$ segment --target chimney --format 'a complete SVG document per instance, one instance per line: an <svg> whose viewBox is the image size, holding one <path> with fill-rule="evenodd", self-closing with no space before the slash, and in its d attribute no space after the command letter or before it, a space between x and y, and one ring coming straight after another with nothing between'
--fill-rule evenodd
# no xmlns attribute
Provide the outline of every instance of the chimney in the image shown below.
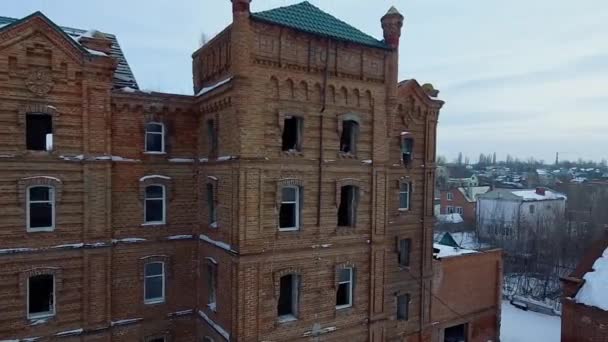
<svg viewBox="0 0 608 342"><path fill-rule="evenodd" d="M232 4L232 7L233 17L240 16L249 17L250 13L250 6L251 0L231 0Z"/></svg>
<svg viewBox="0 0 608 342"><path fill-rule="evenodd" d="M404 21L404 18L393 5L388 11L381 19L382 26L384 39L387 45L393 49L397 49L399 46L399 42Z"/></svg>
<svg viewBox="0 0 608 342"><path fill-rule="evenodd" d="M543 196L545 196L546 190L544 187L537 187L536 190L536 194Z"/></svg>
<svg viewBox="0 0 608 342"><path fill-rule="evenodd" d="M91 50L104 53L109 56L111 52L112 42L111 40L107 38L104 34L96 30L89 30L77 38L78 42L84 47Z"/></svg>

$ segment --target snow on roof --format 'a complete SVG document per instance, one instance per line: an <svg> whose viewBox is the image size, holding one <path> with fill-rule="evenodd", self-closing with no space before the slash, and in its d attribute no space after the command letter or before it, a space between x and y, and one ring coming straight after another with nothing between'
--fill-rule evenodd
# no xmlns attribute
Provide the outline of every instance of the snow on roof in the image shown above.
<svg viewBox="0 0 608 342"><path fill-rule="evenodd" d="M477 196L481 195L490 191L490 186L479 186L475 187L466 187L468 188L460 187L459 186L458 191L462 193L465 198L470 202L476 202Z"/></svg>
<svg viewBox="0 0 608 342"><path fill-rule="evenodd" d="M438 215L438 219L440 222L447 223L461 223L464 221L462 217L459 213L454 213L450 214L442 214Z"/></svg>
<svg viewBox="0 0 608 342"><path fill-rule="evenodd" d="M209 92L229 82L234 78L232 76L225 79L207 87L203 87L196 95L196 96L200 96Z"/></svg>
<svg viewBox="0 0 608 342"><path fill-rule="evenodd" d="M585 274L583 278L585 281L575 298L576 302L590 306L594 306L608 312L608 248L606 248L601 256L595 262L592 268L593 270Z"/></svg>
<svg viewBox="0 0 608 342"><path fill-rule="evenodd" d="M433 244L434 249L438 249L439 251L436 256L438 258L442 258L462 255L466 254L470 254L477 253L477 251L454 247L443 245L436 243Z"/></svg>
<svg viewBox="0 0 608 342"><path fill-rule="evenodd" d="M549 200L566 199L567 197L560 193L547 189L545 189L545 195L538 194L535 189L528 189L526 190L518 190L512 191L513 194L519 197L523 198L524 201L534 201Z"/></svg>

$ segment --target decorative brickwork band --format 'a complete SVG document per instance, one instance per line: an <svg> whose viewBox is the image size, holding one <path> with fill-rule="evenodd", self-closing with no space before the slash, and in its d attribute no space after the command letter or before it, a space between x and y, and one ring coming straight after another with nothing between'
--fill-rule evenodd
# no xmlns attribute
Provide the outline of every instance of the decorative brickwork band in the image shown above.
<svg viewBox="0 0 608 342"><path fill-rule="evenodd" d="M19 205L26 206L27 190L28 188L34 186L48 186L54 189L55 202L57 203L61 202L62 195L63 189L63 185L62 181L58 178L50 176L34 176L20 179L17 184L18 188L18 201Z"/></svg>

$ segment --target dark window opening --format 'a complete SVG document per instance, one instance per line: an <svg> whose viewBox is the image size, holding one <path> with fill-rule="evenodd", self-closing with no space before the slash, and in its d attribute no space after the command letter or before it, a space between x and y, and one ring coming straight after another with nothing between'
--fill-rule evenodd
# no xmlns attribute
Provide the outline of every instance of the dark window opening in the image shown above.
<svg viewBox="0 0 608 342"><path fill-rule="evenodd" d="M410 265L410 257L411 243L411 239L401 239L399 240L398 251L398 258L399 264L400 266L404 266L406 267Z"/></svg>
<svg viewBox="0 0 608 342"><path fill-rule="evenodd" d="M281 202L279 216L279 228L283 230L298 230L300 223L300 188L296 186L286 186L281 189Z"/></svg>
<svg viewBox="0 0 608 342"><path fill-rule="evenodd" d="M339 271L338 287L336 295L336 306L338 309L342 308L351 307L353 302L353 268L344 268Z"/></svg>
<svg viewBox="0 0 608 342"><path fill-rule="evenodd" d="M400 183L399 196L399 208L402 209L410 209L410 183Z"/></svg>
<svg viewBox="0 0 608 342"><path fill-rule="evenodd" d="M444 334L444 342L466 342L467 340L467 325L465 324L455 326L451 327L445 329Z"/></svg>
<svg viewBox="0 0 608 342"><path fill-rule="evenodd" d="M297 117L292 117L284 119L284 125L282 137L282 151L301 151L302 119Z"/></svg>
<svg viewBox="0 0 608 342"><path fill-rule="evenodd" d="M353 227L356 225L356 221L358 201L359 194L358 193L358 189L356 186L349 185L341 187L340 198L340 202L338 212L338 226L344 226Z"/></svg>
<svg viewBox="0 0 608 342"><path fill-rule="evenodd" d="M217 304L216 306L217 280L217 265L211 262L207 263L207 275L208 297L208 304L212 310L216 310Z"/></svg>
<svg viewBox="0 0 608 342"><path fill-rule="evenodd" d="M280 277L280 291L278 303L277 308L277 312L279 317L286 316L297 316L298 286L298 275L290 274Z"/></svg>
<svg viewBox="0 0 608 342"><path fill-rule="evenodd" d="M411 138L403 138L401 147L402 159L404 166L408 166L411 162L413 157L413 152L414 140Z"/></svg>
<svg viewBox="0 0 608 342"><path fill-rule="evenodd" d="M145 142L145 148L146 152L157 152L161 153L164 152L164 125L160 123L146 123Z"/></svg>
<svg viewBox="0 0 608 342"><path fill-rule="evenodd" d="M53 146L53 139L52 118L50 115L40 114L26 114L26 144L28 150L51 151Z"/></svg>
<svg viewBox="0 0 608 342"><path fill-rule="evenodd" d="M165 218L165 206L164 187L159 185L152 185L146 187L145 192L145 223L160 223L164 222Z"/></svg>
<svg viewBox="0 0 608 342"><path fill-rule="evenodd" d="M209 142L209 151L210 155L217 155L218 151L218 142L217 131L216 127L215 122L213 119L209 119L208 121L207 119L207 131L209 139L208 144Z"/></svg>
<svg viewBox="0 0 608 342"><path fill-rule="evenodd" d="M28 188L28 229L52 229L54 225L54 195L53 188L45 186L37 186Z"/></svg>
<svg viewBox="0 0 608 342"><path fill-rule="evenodd" d="M212 225L216 223L217 221L217 213L215 203L214 187L213 184L208 183L206 186L207 201L209 214L209 223Z"/></svg>
<svg viewBox="0 0 608 342"><path fill-rule="evenodd" d="M403 294L405 295L401 295L397 296L397 319L400 320L407 321L409 318L409 306L410 298L409 294Z"/></svg>
<svg viewBox="0 0 608 342"><path fill-rule="evenodd" d="M36 317L54 315L54 275L41 275L30 277L28 281L28 313L30 317Z"/></svg>
<svg viewBox="0 0 608 342"><path fill-rule="evenodd" d="M356 154L356 145L358 137L359 131L359 125L356 121L352 120L346 120L342 122L342 133L340 141L340 151L344 153Z"/></svg>

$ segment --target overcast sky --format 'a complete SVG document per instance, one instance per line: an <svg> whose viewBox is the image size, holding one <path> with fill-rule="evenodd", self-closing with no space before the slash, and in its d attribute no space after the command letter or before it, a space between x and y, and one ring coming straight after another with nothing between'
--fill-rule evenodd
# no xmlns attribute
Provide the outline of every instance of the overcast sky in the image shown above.
<svg viewBox="0 0 608 342"><path fill-rule="evenodd" d="M394 4L406 18L400 54L400 79L415 78L421 83L430 82L441 90L440 97L447 102L440 116L439 153L452 159L461 151L475 162L480 152L497 152L500 160L508 154L524 158L533 156L551 162L558 150L565 159L608 159L608 24L608 2L601 0L567 1L563 0L521 0L499 1L475 0L309 0L315 5L377 38L383 37L379 19ZM59 25L86 29L93 28L116 34L141 87L156 91L192 93L191 54L198 46L202 32L212 37L231 22L230 0L103 0L0 0L0 15L20 18L39 9ZM296 0L252 0L252 11L258 11L300 2Z"/></svg>

